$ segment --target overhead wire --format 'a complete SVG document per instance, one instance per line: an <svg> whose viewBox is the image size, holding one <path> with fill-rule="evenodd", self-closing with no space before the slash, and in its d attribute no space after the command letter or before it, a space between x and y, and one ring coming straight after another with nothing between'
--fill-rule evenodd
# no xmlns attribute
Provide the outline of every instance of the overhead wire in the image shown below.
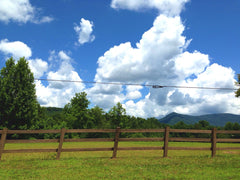
<svg viewBox="0 0 240 180"><path fill-rule="evenodd" d="M107 82L89 81L71 80L65 80L53 79L49 79L35 78L35 80L44 81L62 82L69 83L76 83L91 84L95 84L112 85L130 86L136 86L151 87L155 89L160 88L175 88L190 89L194 89L211 90L227 90L232 91L239 90L235 88L217 87L207 87L189 86L184 86L166 85L149 84L145 84L129 83L111 82Z"/></svg>

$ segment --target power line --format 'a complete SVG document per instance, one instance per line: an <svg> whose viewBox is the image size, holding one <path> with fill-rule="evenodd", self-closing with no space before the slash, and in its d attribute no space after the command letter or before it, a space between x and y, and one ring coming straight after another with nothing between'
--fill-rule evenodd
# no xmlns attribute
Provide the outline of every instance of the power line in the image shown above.
<svg viewBox="0 0 240 180"><path fill-rule="evenodd" d="M217 90L225 90L234 91L239 89L233 88L229 88L213 87L209 87L185 86L179 86L165 85L147 84L128 83L112 82L106 82L90 81L86 81L68 80L63 80L51 79L47 79L35 78L35 80L46 81L60 82L71 83L75 83L92 84L98 84L113 85L130 86L136 86L151 87L155 89L160 88L175 88L190 89L194 89Z"/></svg>

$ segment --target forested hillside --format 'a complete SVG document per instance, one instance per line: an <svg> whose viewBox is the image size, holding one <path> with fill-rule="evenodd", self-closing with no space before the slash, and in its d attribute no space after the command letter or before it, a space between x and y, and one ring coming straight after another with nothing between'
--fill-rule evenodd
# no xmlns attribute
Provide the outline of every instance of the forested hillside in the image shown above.
<svg viewBox="0 0 240 180"><path fill-rule="evenodd" d="M223 127L227 122L236 123L240 123L240 115L228 114L227 113L215 114L204 115L196 116L185 115L176 113L172 113L168 115L161 119L160 120L161 123L170 124L168 125L173 125L180 121L182 121L186 124L194 124L198 122L199 121L204 120L208 122L209 122L210 125L215 126L219 126Z"/></svg>

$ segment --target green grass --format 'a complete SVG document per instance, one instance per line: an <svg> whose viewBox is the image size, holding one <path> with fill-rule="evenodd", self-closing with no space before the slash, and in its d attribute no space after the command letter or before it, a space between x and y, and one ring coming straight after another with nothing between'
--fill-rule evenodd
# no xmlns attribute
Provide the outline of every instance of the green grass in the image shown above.
<svg viewBox="0 0 240 180"><path fill-rule="evenodd" d="M0 162L0 179L195 179L240 179L240 174L239 170L240 166L240 151L217 151L217 155L215 158L211 158L211 151L169 151L169 158L162 158L163 151L155 151L119 151L116 159L111 159L112 152L84 152L62 153L60 160L55 160L56 156L56 153L25 153L3 154L2 159ZM6 144L6 149L39 148L57 148L58 144L56 143L38 143L36 144ZM91 142L89 143L64 143L64 148L83 147L113 147L113 142ZM143 146L162 146L162 143L154 142L121 142L118 147ZM171 146L205 147L210 147L210 143L191 143L173 142L168 144ZM240 146L240 144L218 144L218 147L229 146Z"/></svg>

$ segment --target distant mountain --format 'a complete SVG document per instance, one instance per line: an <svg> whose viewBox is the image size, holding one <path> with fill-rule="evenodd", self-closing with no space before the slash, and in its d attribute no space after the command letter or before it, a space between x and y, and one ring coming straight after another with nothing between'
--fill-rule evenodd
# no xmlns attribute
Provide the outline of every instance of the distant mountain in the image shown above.
<svg viewBox="0 0 240 180"><path fill-rule="evenodd" d="M228 122L236 123L234 122L236 122L240 124L240 115L229 114L225 113L215 114L204 115L196 116L186 115L175 113L171 113L164 117L165 118L160 119L160 122L163 123L171 125L173 125L180 121L182 121L186 124L194 124L201 120L205 120L209 122L211 124L209 125L218 126L223 126Z"/></svg>

